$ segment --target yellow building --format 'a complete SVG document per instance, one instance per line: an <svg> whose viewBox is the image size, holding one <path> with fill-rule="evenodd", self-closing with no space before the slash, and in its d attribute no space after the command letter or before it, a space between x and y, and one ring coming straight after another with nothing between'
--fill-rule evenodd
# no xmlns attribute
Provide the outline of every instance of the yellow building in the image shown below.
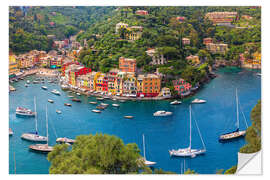
<svg viewBox="0 0 270 180"><path fill-rule="evenodd" d="M200 63L200 61L198 56L191 55L187 57L186 58L190 64L195 65L201 64Z"/></svg>
<svg viewBox="0 0 270 180"><path fill-rule="evenodd" d="M9 55L9 77L13 77L16 76L17 73L19 73L18 65L16 61L16 57L13 55Z"/></svg>
<svg viewBox="0 0 270 180"><path fill-rule="evenodd" d="M123 93L123 80L125 76L126 72L119 72L118 71L117 76L114 82L115 92L116 90L116 95L122 95Z"/></svg>
<svg viewBox="0 0 270 180"><path fill-rule="evenodd" d="M124 77L123 78L123 94L132 95L137 95L137 79L135 75L135 73L125 73Z"/></svg>
<svg viewBox="0 0 270 180"><path fill-rule="evenodd" d="M100 74L97 78L95 82L95 84L96 88L95 86L96 91L101 92L103 92L103 83L105 76L105 74L104 73L100 73Z"/></svg>
<svg viewBox="0 0 270 180"><path fill-rule="evenodd" d="M261 62L261 52L260 54L257 50L257 52L253 53L253 59L254 57L253 64L259 64L260 66Z"/></svg>
<svg viewBox="0 0 270 180"><path fill-rule="evenodd" d="M137 85L138 93L136 93L140 96L142 95L146 97L153 97L158 96L159 92L160 94L161 84L161 79L158 75L152 74L147 74L145 75L139 75L138 78Z"/></svg>
<svg viewBox="0 0 270 180"><path fill-rule="evenodd" d="M113 68L115 69L111 69L107 74L108 80L108 93L112 95L116 95L117 91L116 93L116 87L115 82L117 78L117 74L119 71L119 69Z"/></svg>

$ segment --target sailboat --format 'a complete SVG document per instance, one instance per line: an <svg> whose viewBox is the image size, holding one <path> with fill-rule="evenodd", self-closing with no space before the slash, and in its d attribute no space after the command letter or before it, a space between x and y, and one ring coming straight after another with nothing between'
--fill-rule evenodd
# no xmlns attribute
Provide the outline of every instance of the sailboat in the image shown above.
<svg viewBox="0 0 270 180"><path fill-rule="evenodd" d="M47 143L45 144L40 144L30 145L29 148L30 149L34 151L48 153L52 151L53 150L53 146L49 146L48 143L49 145L49 137L48 128L48 124L47 109L47 104L46 106L46 123L47 135L46 139L47 137Z"/></svg>
<svg viewBox="0 0 270 180"><path fill-rule="evenodd" d="M47 140L48 139L44 136L42 136L38 135L37 120L37 113L36 114L35 119L35 130L37 131L30 133L26 133L22 134L21 138L25 140L37 142L46 142ZM36 109L36 97L34 97L34 103L35 113L36 111L37 112Z"/></svg>
<svg viewBox="0 0 270 180"><path fill-rule="evenodd" d="M203 149L193 149L191 148L192 142L192 133L191 133L192 128L191 119L192 121L191 112L191 104L190 107L190 135L189 139L190 137L189 147L181 149L176 150L172 149L174 150L169 150L170 157L171 156L178 156L185 157L187 156L192 157L196 157L196 155L202 154L206 152L206 150L205 145L203 140L198 126L196 121L195 120L196 126L197 128L203 145Z"/></svg>
<svg viewBox="0 0 270 180"><path fill-rule="evenodd" d="M144 155L143 160L145 165L148 166L152 166L156 164L156 162L148 161L146 160L145 147L145 142L144 133L143 135L143 147Z"/></svg>
<svg viewBox="0 0 270 180"><path fill-rule="evenodd" d="M238 138L245 136L246 132L245 130L240 131L239 128L239 103L237 89L236 90L236 106L237 114L236 112L237 117L237 121L236 123L237 129L235 131L227 133L220 135L219 140L219 142L222 142ZM246 122L246 126L247 128L247 124ZM243 115L244 117L244 114Z"/></svg>

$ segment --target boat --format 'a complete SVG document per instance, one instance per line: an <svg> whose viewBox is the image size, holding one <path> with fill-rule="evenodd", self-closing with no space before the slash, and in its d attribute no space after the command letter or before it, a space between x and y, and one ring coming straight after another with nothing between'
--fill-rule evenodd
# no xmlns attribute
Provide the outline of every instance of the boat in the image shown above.
<svg viewBox="0 0 270 180"><path fill-rule="evenodd" d="M41 86L42 89L46 90L49 89L45 86Z"/></svg>
<svg viewBox="0 0 270 180"><path fill-rule="evenodd" d="M198 103L196 104L201 103L206 103L206 100L198 99L197 98L193 100L192 103Z"/></svg>
<svg viewBox="0 0 270 180"><path fill-rule="evenodd" d="M30 111L32 110L27 108L21 107L17 107L16 110L16 115L24 116L29 117L35 116L36 114L36 112Z"/></svg>
<svg viewBox="0 0 270 180"><path fill-rule="evenodd" d="M68 96L69 98L73 98L75 96Z"/></svg>
<svg viewBox="0 0 270 180"><path fill-rule="evenodd" d="M53 103L54 103L54 101L50 99L48 99L48 102Z"/></svg>
<svg viewBox="0 0 270 180"><path fill-rule="evenodd" d="M168 116L172 115L172 112L164 111L165 110L162 110L158 111L154 113L153 112L153 116Z"/></svg>
<svg viewBox="0 0 270 180"><path fill-rule="evenodd" d="M56 110L56 113L61 114L62 112L60 110Z"/></svg>
<svg viewBox="0 0 270 180"><path fill-rule="evenodd" d="M68 86L66 85L61 85L61 89L64 90L68 89Z"/></svg>
<svg viewBox="0 0 270 180"><path fill-rule="evenodd" d="M65 106L72 106L72 105L68 103L64 103Z"/></svg>
<svg viewBox="0 0 270 180"><path fill-rule="evenodd" d="M257 76L261 76L261 73L256 73Z"/></svg>
<svg viewBox="0 0 270 180"><path fill-rule="evenodd" d="M104 99L110 99L110 97L106 96L105 95Z"/></svg>
<svg viewBox="0 0 270 180"><path fill-rule="evenodd" d="M82 94L79 93L75 93L79 96Z"/></svg>
<svg viewBox="0 0 270 180"><path fill-rule="evenodd" d="M143 151L144 155L143 160L145 165L148 166L152 166L156 164L156 162L154 162L146 160L145 146L145 138L143 133Z"/></svg>
<svg viewBox="0 0 270 180"><path fill-rule="evenodd" d="M95 99L99 100L104 100L104 98L100 97Z"/></svg>
<svg viewBox="0 0 270 180"><path fill-rule="evenodd" d="M54 88L51 92L56 95L61 95L60 92L55 89Z"/></svg>
<svg viewBox="0 0 270 180"><path fill-rule="evenodd" d="M108 105L110 104L102 103L99 105L106 107L110 106Z"/></svg>
<svg viewBox="0 0 270 180"><path fill-rule="evenodd" d="M97 109L99 109L103 110L107 107L100 105L96 106Z"/></svg>
<svg viewBox="0 0 270 180"><path fill-rule="evenodd" d="M73 98L72 101L77 102L81 102L81 100L76 98Z"/></svg>
<svg viewBox="0 0 270 180"><path fill-rule="evenodd" d="M12 136L13 134L13 132L11 128L9 128L9 136Z"/></svg>
<svg viewBox="0 0 270 180"><path fill-rule="evenodd" d="M115 98L111 99L114 101L117 101L117 99Z"/></svg>
<svg viewBox="0 0 270 180"><path fill-rule="evenodd" d="M28 87L30 85L26 84L25 83L25 87Z"/></svg>
<svg viewBox="0 0 270 180"><path fill-rule="evenodd" d="M177 105L182 103L183 102L179 101L176 100L170 103L172 105Z"/></svg>
<svg viewBox="0 0 270 180"><path fill-rule="evenodd" d="M131 119L135 118L132 116L126 115L128 116L124 116L124 118Z"/></svg>
<svg viewBox="0 0 270 180"><path fill-rule="evenodd" d="M36 80L35 81L34 79L33 84L38 84L40 82Z"/></svg>
<svg viewBox="0 0 270 180"><path fill-rule="evenodd" d="M101 112L100 110L93 109L92 112L98 113L102 113Z"/></svg>
<svg viewBox="0 0 270 180"><path fill-rule="evenodd" d="M119 100L119 102L122 102L123 103L127 101L123 100Z"/></svg>
<svg viewBox="0 0 270 180"><path fill-rule="evenodd" d="M200 138L203 145L203 149L192 149L192 123L191 108L191 104L189 108L190 121L189 125L190 129L189 138L189 146L186 148L174 150L169 150L169 152L170 156L174 156L187 157L191 157L193 158L197 156L197 155L204 154L206 151L205 145L200 132L199 128L195 119L194 118L196 126L199 133Z"/></svg>
<svg viewBox="0 0 270 180"><path fill-rule="evenodd" d="M246 133L246 130L244 130L240 131L239 128L239 103L237 89L236 90L236 117L237 115L236 122L236 126L237 126L236 130L231 132L220 135L219 140L219 142L225 142L230 140L235 139L242 137L244 137ZM242 113L244 117L245 120L245 118L244 114L242 111ZM248 127L246 121L246 128Z"/></svg>
<svg viewBox="0 0 270 180"><path fill-rule="evenodd" d="M97 104L97 102L95 102L91 101L91 102L88 103L90 104Z"/></svg>
<svg viewBox="0 0 270 180"><path fill-rule="evenodd" d="M27 80L26 83L29 84L30 84L30 80Z"/></svg>
<svg viewBox="0 0 270 180"><path fill-rule="evenodd" d="M112 104L112 106L117 107L121 106L118 104Z"/></svg>
<svg viewBox="0 0 270 180"><path fill-rule="evenodd" d="M37 116L35 116L35 132L31 133L23 133L21 136L22 139L25 140L37 142L45 142L47 141L47 137L43 136L40 136L38 133L37 120ZM36 110L36 102L35 104L35 112Z"/></svg>
<svg viewBox="0 0 270 180"><path fill-rule="evenodd" d="M71 144L75 143L75 140L73 139L68 138L64 137L59 137L61 138L57 138L56 141L58 143L66 143Z"/></svg>
<svg viewBox="0 0 270 180"><path fill-rule="evenodd" d="M46 142L48 143L44 144L40 144L30 145L29 148L31 150L39 152L48 153L52 151L53 150L53 146L49 146L49 138L48 125L48 121L47 108L47 104L46 107L46 123L47 135L46 140L47 138Z"/></svg>

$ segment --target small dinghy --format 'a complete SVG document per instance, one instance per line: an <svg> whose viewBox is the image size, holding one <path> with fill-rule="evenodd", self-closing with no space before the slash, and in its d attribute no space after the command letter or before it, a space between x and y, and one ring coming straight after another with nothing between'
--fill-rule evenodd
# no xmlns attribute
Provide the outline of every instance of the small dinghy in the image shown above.
<svg viewBox="0 0 270 180"><path fill-rule="evenodd" d="M49 89L45 86L42 86L40 87L44 90L45 90Z"/></svg>
<svg viewBox="0 0 270 180"><path fill-rule="evenodd" d="M132 116L127 115L129 116L124 116L124 118L131 119L135 118Z"/></svg>
<svg viewBox="0 0 270 180"><path fill-rule="evenodd" d="M94 109L95 110L91 110L93 111L91 112L100 113L102 112L99 110Z"/></svg>
<svg viewBox="0 0 270 180"><path fill-rule="evenodd" d="M179 101L176 100L170 103L172 105L177 105L182 103L183 102Z"/></svg>
<svg viewBox="0 0 270 180"><path fill-rule="evenodd" d="M191 102L194 103L195 105L195 103L199 104L200 103L206 103L206 100L199 99L195 99Z"/></svg>
<svg viewBox="0 0 270 180"><path fill-rule="evenodd" d="M48 102L53 103L54 103L54 101L50 99L48 99Z"/></svg>

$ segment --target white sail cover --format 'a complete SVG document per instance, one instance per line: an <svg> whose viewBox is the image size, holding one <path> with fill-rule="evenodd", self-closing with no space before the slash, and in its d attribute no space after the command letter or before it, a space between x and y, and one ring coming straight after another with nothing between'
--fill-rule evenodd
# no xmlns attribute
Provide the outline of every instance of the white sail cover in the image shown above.
<svg viewBox="0 0 270 180"><path fill-rule="evenodd" d="M261 161L261 151L254 153L242 153L238 152L238 161L236 174L243 175L258 175L262 174Z"/></svg>

